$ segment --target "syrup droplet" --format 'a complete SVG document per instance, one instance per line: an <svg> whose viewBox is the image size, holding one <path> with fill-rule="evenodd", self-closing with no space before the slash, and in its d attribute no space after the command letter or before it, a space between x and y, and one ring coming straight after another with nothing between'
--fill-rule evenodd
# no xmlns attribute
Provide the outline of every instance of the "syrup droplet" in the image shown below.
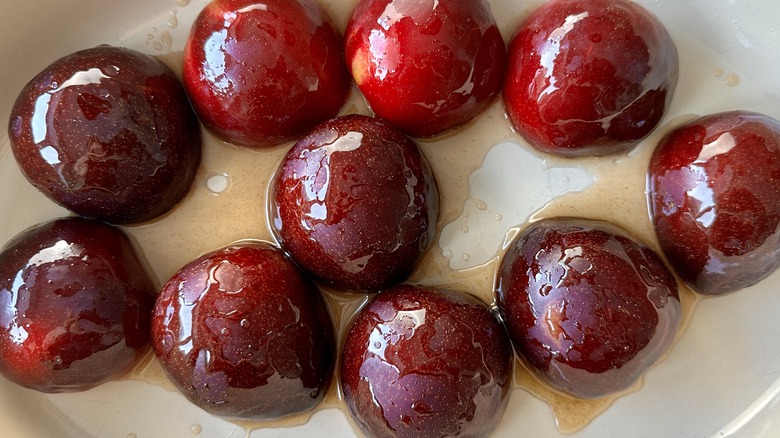
<svg viewBox="0 0 780 438"><path fill-rule="evenodd" d="M189 5L190 1L188 0L177 0L176 2L178 6L183 7Z"/></svg>
<svg viewBox="0 0 780 438"><path fill-rule="evenodd" d="M733 87L738 85L740 81L740 77L736 74L735 73L731 73L726 76L725 81L724 81L726 85L731 86Z"/></svg>
<svg viewBox="0 0 780 438"><path fill-rule="evenodd" d="M191 428L191 432L196 435L200 434L203 430L202 426L199 424L194 424Z"/></svg>
<svg viewBox="0 0 780 438"><path fill-rule="evenodd" d="M164 49L170 50L172 46L173 43L173 39L172 34L168 31L164 31L161 36L161 41L163 45Z"/></svg>
<svg viewBox="0 0 780 438"><path fill-rule="evenodd" d="M178 27L178 20L175 9L174 10L170 12L170 16L168 22L169 28L174 29Z"/></svg>

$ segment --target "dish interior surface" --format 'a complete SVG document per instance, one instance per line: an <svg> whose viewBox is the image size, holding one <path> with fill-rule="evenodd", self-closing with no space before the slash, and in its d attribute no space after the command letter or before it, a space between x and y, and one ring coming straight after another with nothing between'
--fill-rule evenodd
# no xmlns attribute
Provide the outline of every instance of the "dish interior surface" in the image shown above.
<svg viewBox="0 0 780 438"><path fill-rule="evenodd" d="M529 220L563 214L610 220L656 248L645 199L645 169L655 143L670 129L697 116L734 109L753 110L780 119L780 84L775 77L780 65L780 10L773 0L638 0L664 23L676 44L680 59L680 77L671 107L656 131L630 152L597 159L559 160L537 153L510 130L499 100L466 127L437 139L418 141L431 162L443 193L440 233L411 283L457 288L492 301L493 274L503 247ZM510 402L495 436L559 436L563 429L575 437L675 436L752 437L780 435L780 330L775 309L780 308L779 271L755 286L724 297L699 299L689 292L683 298L689 317L667 357L648 372L639 388L617 398L593 403L556 404L554 413L520 364ZM0 378L0 429L6 437L57 436L194 437L354 436L334 385L329 400L311 416L262 426L234 423L209 415L189 403L166 383L151 356L127 377L81 393L46 395L23 389ZM11 105L24 84L52 61L74 51L104 43L129 47L160 57L180 73L181 53L192 20L207 2L182 0L109 2L32 0L7 4L0 20L0 44L5 62L0 65L0 120L7 125ZM192 257L242 239L272 240L263 203L269 179L290 144L265 152L252 152L221 143L206 134L203 163L187 201L159 222L127 228L144 252L161 284ZM68 214L35 190L21 175L10 151L6 129L0 132L0 241L4 242L31 225ZM489 1L505 40L509 41L517 25L543 0L493 0ZM355 0L321 0L342 32ZM342 113L369 112L355 88ZM355 299L333 309L341 326L361 300Z"/></svg>

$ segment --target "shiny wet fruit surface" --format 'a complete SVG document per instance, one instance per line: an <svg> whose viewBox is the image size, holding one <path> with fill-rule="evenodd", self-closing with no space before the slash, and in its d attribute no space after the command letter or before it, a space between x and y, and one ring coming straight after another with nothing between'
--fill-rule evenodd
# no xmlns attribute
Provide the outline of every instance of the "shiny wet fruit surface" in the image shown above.
<svg viewBox="0 0 780 438"><path fill-rule="evenodd" d="M415 143L386 122L376 118L358 115L347 115L321 124L304 137L287 153L276 176L271 203L273 226L281 244L304 269L325 284L342 289L375 291L406 280L434 238L439 209L439 195L435 180L427 161Z"/></svg>
<svg viewBox="0 0 780 438"><path fill-rule="evenodd" d="M503 88L503 97L508 117L519 134L540 151L569 157L608 154L628 149L654 129L670 104L678 75L678 58L674 43L660 22L640 5L626 0L553 0L543 4L523 23L510 45L507 77Z"/></svg>
<svg viewBox="0 0 780 438"><path fill-rule="evenodd" d="M346 61L355 82L376 115L389 121L409 135L420 137L432 136L464 124L482 111L499 93L506 63L506 48L487 0L460 0L361 0L356 5L345 33Z"/></svg>
<svg viewBox="0 0 780 438"><path fill-rule="evenodd" d="M184 59L184 84L202 123L211 131L223 139L233 143L250 147L270 147L302 134L318 123L335 116L345 102L350 89L349 75L343 63L342 39L325 10L314 0L218 0L210 3L202 10L194 23L185 48Z"/></svg>
<svg viewBox="0 0 780 438"><path fill-rule="evenodd" d="M236 418L258 420L274 419L312 409L321 401L331 379L335 362L335 344L332 324L320 292L280 250L265 243L246 242L221 249L192 261L175 274L162 289L155 306L152 321L152 344L159 360L168 377L189 400L209 413Z"/></svg>
<svg viewBox="0 0 780 438"><path fill-rule="evenodd" d="M66 218L52 221L28 229L9 242L0 253L0 371L7 378L23 386L45 392L57 392L85 390L123 374L148 349L150 314L156 288L127 236L119 229L99 222L80 218Z"/></svg>
<svg viewBox="0 0 780 438"><path fill-rule="evenodd" d="M372 437L396 437L487 436L503 415L511 382L513 356L510 343L505 330L485 304L469 294L447 290L426 289L413 286L398 286L378 294L359 311L346 336L342 358L341 377L344 398L350 412L363 432Z"/></svg>
<svg viewBox="0 0 780 438"><path fill-rule="evenodd" d="M680 320L680 303L675 279L657 255L647 247L633 241L620 229L604 222L581 219L553 218L531 224L514 240L501 262L498 275L498 305L504 318L517 353L538 376L557 389L581 398L596 398L627 389L666 352L674 339Z"/></svg>
<svg viewBox="0 0 780 438"><path fill-rule="evenodd" d="M654 227L664 252L679 275L698 292L710 295L730 293L758 282L780 267L780 122L760 114L742 111L734 111L706 116L673 130L660 142L651 160L649 168L649 199Z"/></svg>
<svg viewBox="0 0 780 438"><path fill-rule="evenodd" d="M167 66L152 57L127 49L103 45L74 53L57 60L32 79L22 90L13 107L9 124L11 147L21 170L28 180L49 198L79 215L114 223L125 223L149 220L168 212L187 194L200 164L201 150L200 127L179 80Z"/></svg>

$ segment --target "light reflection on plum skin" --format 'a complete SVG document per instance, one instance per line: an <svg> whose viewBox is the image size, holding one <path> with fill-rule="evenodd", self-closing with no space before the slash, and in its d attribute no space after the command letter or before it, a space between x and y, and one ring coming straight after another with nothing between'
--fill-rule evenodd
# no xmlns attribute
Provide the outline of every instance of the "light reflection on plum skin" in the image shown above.
<svg viewBox="0 0 780 438"><path fill-rule="evenodd" d="M605 396L628 388L667 351L673 340L680 322L681 310L676 281L659 257L647 247L632 241L621 229L604 222L575 218L552 218L532 224L516 237L501 262L498 273L497 302L517 353L542 380L563 392L585 399Z"/></svg>
<svg viewBox="0 0 780 438"><path fill-rule="evenodd" d="M450 290L424 289L413 286L398 286L379 293L359 311L347 333L342 357L341 382L345 401L353 417L368 436L384 437L399 436L431 437L448 436L487 436L500 419L506 404L511 384L513 353L505 330L485 304L469 294Z"/></svg>
<svg viewBox="0 0 780 438"><path fill-rule="evenodd" d="M332 323L320 292L300 271L281 250L263 242L244 242L215 251L191 262L171 278L158 297L152 320L152 345L167 376L189 400L210 413L235 418L257 420L275 419L312 409L322 400L332 377L335 361L335 344Z"/></svg>
<svg viewBox="0 0 780 438"><path fill-rule="evenodd" d="M641 6L630 1L596 0L556 0L544 4L528 18L510 44L507 76L503 87L503 97L508 117L519 134L541 151L568 157L611 154L630 148L652 131L661 119L671 101L678 77L678 56L673 42L661 23Z"/></svg>
<svg viewBox="0 0 780 438"><path fill-rule="evenodd" d="M702 117L674 130L661 140L651 159L648 171L648 197L654 228L664 253L680 276L697 292L708 295L728 294L759 282L780 266L780 122L760 114L743 111L732 111Z"/></svg>
<svg viewBox="0 0 780 438"><path fill-rule="evenodd" d="M232 0L209 3L197 17L185 47L183 77L185 86L202 123L217 136L232 143L253 148L271 147L302 134L316 124L336 115L346 101L351 85L342 57L342 39L326 11L314 0Z"/></svg>
<svg viewBox="0 0 780 438"><path fill-rule="evenodd" d="M7 243L0 254L0 315L0 371L17 384L43 392L65 392L86 390L122 374L147 351L149 336L149 317L154 299L155 287L128 237L119 229L96 221L73 217L47 222L28 229Z"/></svg>
<svg viewBox="0 0 780 438"><path fill-rule="evenodd" d="M415 143L386 122L376 118L358 115L348 115L323 123L298 142L288 153L281 165L274 182L271 206L274 230L283 248L313 277L327 285L347 290L375 291L403 281L412 271L433 240L439 209L439 193L433 174L427 161Z"/></svg>

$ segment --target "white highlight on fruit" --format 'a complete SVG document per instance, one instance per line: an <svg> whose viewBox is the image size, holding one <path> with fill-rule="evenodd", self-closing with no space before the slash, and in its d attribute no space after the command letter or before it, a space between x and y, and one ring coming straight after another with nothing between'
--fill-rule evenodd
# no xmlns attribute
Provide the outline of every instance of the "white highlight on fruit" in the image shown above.
<svg viewBox="0 0 780 438"><path fill-rule="evenodd" d="M701 150L694 164L701 164L718 155L727 153L737 145L733 136L729 131L719 136L719 137L714 141L704 145Z"/></svg>
<svg viewBox="0 0 780 438"><path fill-rule="evenodd" d="M324 148L328 157L337 152L346 152L353 151L359 148L362 144L363 134L360 132L350 131L326 146Z"/></svg>
<svg viewBox="0 0 780 438"><path fill-rule="evenodd" d="M555 78L553 75L555 60L560 52L560 44L563 39L574 27L578 22L590 16L586 11L577 15L572 15L565 18L563 25L553 31L550 35L547 42L550 47L542 51L540 62L545 71L545 78L550 79L550 85L543 91L542 96L552 93L558 89Z"/></svg>
<svg viewBox="0 0 780 438"><path fill-rule="evenodd" d="M485 264L495 257L504 245L510 241L515 227L527 221L529 217L554 199L567 193L582 191L594 183L595 177L580 167L552 167L543 159L517 144L506 142L494 146L488 153L481 168L472 173L469 179L470 197L465 203L461 215L443 227L439 242L442 253L448 258L450 268L458 270L471 269ZM495 220L500 215L501 221Z"/></svg>

